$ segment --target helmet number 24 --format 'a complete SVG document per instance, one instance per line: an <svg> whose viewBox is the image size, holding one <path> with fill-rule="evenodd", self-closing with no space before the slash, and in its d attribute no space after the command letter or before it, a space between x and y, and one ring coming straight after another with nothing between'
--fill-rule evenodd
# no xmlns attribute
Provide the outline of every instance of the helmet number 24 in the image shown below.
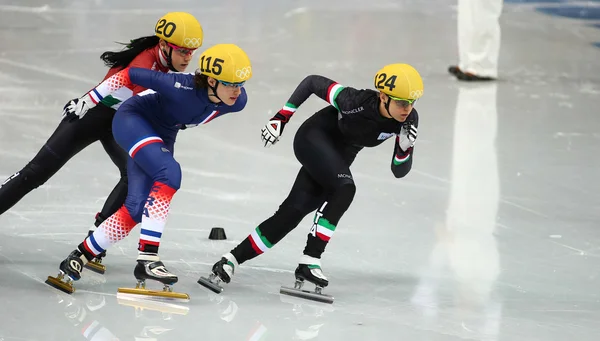
<svg viewBox="0 0 600 341"><path fill-rule="evenodd" d="M175 23L171 22L167 22L165 19L161 19L157 24L155 31L157 34L161 34L168 38L172 36L176 28L176 27Z"/></svg>
<svg viewBox="0 0 600 341"><path fill-rule="evenodd" d="M396 87L395 82L397 77L398 76L394 75L388 78L386 73L382 73L378 75L376 86L379 89L385 89L386 86L391 92Z"/></svg>
<svg viewBox="0 0 600 341"><path fill-rule="evenodd" d="M212 57L208 57L202 56L200 59L200 66L201 72L209 72L215 75L220 75L222 71L222 65L225 61L224 60L219 58L215 58L213 62ZM212 64L211 66L211 62L212 60Z"/></svg>

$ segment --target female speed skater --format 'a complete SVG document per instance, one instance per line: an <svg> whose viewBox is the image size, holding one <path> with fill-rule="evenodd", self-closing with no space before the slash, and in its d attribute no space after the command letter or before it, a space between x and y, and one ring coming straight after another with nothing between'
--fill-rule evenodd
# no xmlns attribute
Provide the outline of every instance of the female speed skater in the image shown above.
<svg viewBox="0 0 600 341"><path fill-rule="evenodd" d="M46 283L68 293L74 292L72 282L80 279L83 266L103 252L111 245L126 237L135 226L141 222L137 264L133 272L139 284L133 289L119 289L120 292L176 298L189 299L188 294L172 293L172 285L178 281L178 277L167 270L158 255L160 241L164 231L172 198L181 185L181 169L173 154L175 140L179 130L207 123L216 118L228 113L241 111L248 101L244 85L252 76L251 62L245 52L235 44L218 44L204 51L199 59L199 70L194 74L166 74L138 68L127 68L110 77L97 88L99 97L117 88L136 84L155 91L130 98L117 110L113 122L113 133L116 141L129 155L127 167L129 183L127 196L124 204L89 236L60 264L58 277L48 277ZM145 290L145 282L148 278L164 284L163 292ZM76 110L75 114L80 117L86 114Z"/></svg>
<svg viewBox="0 0 600 341"><path fill-rule="evenodd" d="M112 131L112 121L116 111L125 100L145 90L141 85L135 85L128 88L124 87L113 93L100 99L94 94L98 91L91 91L80 99L74 99L65 105L64 113L69 113L72 106L89 105L89 111L83 120L74 120L72 115L66 115L51 136L33 159L22 169L8 178L0 187L0 215L7 211L27 194L47 181L57 172L74 156L94 142L100 141L109 156L120 172L120 179L106 200L101 211L96 214L95 221L88 234L92 233L104 220L116 212L123 203L127 193L128 180L126 168L127 154L115 141ZM191 60L193 52L203 44L203 30L201 25L192 14L181 12L171 12L160 18L155 26L155 35L142 37L130 41L124 50L117 52L105 51L100 57L109 68L104 81L126 67L133 67L150 69L166 73L170 71L183 72ZM105 268L101 263L102 254L87 266L94 271L104 273Z"/></svg>
<svg viewBox="0 0 600 341"><path fill-rule="evenodd" d="M201 277L198 283L217 293L223 291L220 282L230 283L237 266L267 251L297 226L306 215L317 209L303 254L295 271L296 283L295 288L299 290L305 280L316 285L316 293L304 292L305 297L330 303L334 299L321 293L322 288L328 285L328 280L323 273L320 259L342 216L352 203L356 189L350 167L358 152L365 147L374 147L395 135L394 153L391 162L391 170L396 178L403 178L411 169L419 117L413 105L423 94L423 82L418 72L409 64L392 64L383 67L375 76L374 85L378 91L357 89L343 86L325 77L314 75L306 77L298 86L284 106L262 129L262 139L266 147L278 142L286 124L295 112L313 93L330 104L307 119L296 132L293 145L296 158L302 165L289 194L275 214L258 225L250 235L215 264L208 278ZM282 288L282 293L302 293L302 291Z"/></svg>

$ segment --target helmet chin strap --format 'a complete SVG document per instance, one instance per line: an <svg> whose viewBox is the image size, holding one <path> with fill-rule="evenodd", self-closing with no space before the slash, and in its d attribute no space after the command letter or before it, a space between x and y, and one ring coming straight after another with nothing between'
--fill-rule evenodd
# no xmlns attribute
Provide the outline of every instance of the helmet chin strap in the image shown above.
<svg viewBox="0 0 600 341"><path fill-rule="evenodd" d="M387 113L389 116L389 118L393 118L393 117L390 112L389 110L390 102L391 104L391 99L388 95L387 98L387 100L384 105L385 108Z"/></svg>
<svg viewBox="0 0 600 341"><path fill-rule="evenodd" d="M211 86L209 83L208 86L212 91L213 93L208 95L211 96L215 97L221 102L223 102L221 98L217 95L217 88L219 83L217 80L215 86Z"/></svg>
<svg viewBox="0 0 600 341"><path fill-rule="evenodd" d="M176 72L180 72L176 69L175 69L172 63L172 56L173 48L172 48L169 46L168 45L169 51L168 55L162 48L160 50L163 55L165 58L167 63L167 67L172 71Z"/></svg>

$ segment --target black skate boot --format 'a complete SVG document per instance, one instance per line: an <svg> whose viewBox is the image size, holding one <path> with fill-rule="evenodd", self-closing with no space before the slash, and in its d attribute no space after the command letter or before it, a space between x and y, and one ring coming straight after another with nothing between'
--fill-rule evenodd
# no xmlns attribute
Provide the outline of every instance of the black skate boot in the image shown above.
<svg viewBox="0 0 600 341"><path fill-rule="evenodd" d="M134 275L137 280L136 289L119 288L118 293L145 295L151 296L189 300L189 295L187 294L173 292L172 285L178 282L178 277L174 274L169 272L164 265L157 254L140 252L137 260L137 264L134 270ZM164 286L162 291L154 291L146 289L146 280L148 279L154 280L163 284Z"/></svg>
<svg viewBox="0 0 600 341"><path fill-rule="evenodd" d="M84 267L92 271L100 274L104 274L106 270L106 266L102 264L102 260L106 255L106 250L105 250L94 258L89 262ZM89 230L88 233L88 237L95 231L93 230Z"/></svg>
<svg viewBox="0 0 600 341"><path fill-rule="evenodd" d="M134 275L142 287L145 287L145 280L150 279L158 281L166 286L170 286L178 282L178 277L168 271L164 265L160 260L157 254L149 253L140 253L137 260L137 264L134 270Z"/></svg>
<svg viewBox="0 0 600 341"><path fill-rule="evenodd" d="M80 279L84 265L88 262L84 255L78 250L74 250L67 258L60 263L59 267L60 273L55 277L49 276L45 283L71 295L75 290L72 283Z"/></svg>
<svg viewBox="0 0 600 341"><path fill-rule="evenodd" d="M218 262L213 265L212 272L208 278L202 276L197 282L212 291L216 293L221 293L224 289L219 285L221 281L225 283L230 283L232 277L238 264L236 259L230 252L221 258Z"/></svg>
<svg viewBox="0 0 600 341"><path fill-rule="evenodd" d="M280 292L282 294L290 295L296 297L304 298L325 303L333 303L333 297L322 293L323 288L328 285L328 280L323 273L321 268L320 259L319 259L305 255L303 255L299 264L295 271L295 276L296 280L293 288L281 287ZM302 289L305 281L315 284L315 288L314 292L307 291Z"/></svg>

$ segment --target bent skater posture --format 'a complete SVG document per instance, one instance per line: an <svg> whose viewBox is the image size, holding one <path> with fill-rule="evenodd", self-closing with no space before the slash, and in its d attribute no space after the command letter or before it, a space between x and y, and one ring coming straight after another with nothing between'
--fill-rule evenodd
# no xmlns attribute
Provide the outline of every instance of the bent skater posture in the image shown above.
<svg viewBox="0 0 600 341"><path fill-rule="evenodd" d="M42 185L61 169L71 158L96 141L100 141L104 149L120 172L120 179L106 200L100 212L96 213L94 223L89 229L89 235L107 218L116 212L123 203L127 194L128 181L126 168L127 162L127 154L115 141L112 130L112 121L116 111L125 100L145 90L142 86L136 85L129 88L125 87L99 98L94 88L81 98L74 99L65 105L65 116L56 129L37 154L27 165L0 185L0 215L7 211L34 189ZM116 52L106 51L100 57L109 68L104 81L127 66L150 69L166 73L170 71L184 72L191 60L193 52L203 44L203 28L193 15L183 12L172 12L166 14L157 21L154 35L142 37L132 40L124 50ZM104 253L100 255L86 266L95 272L104 273L105 267L100 263ZM70 112L74 109L84 107L89 111L83 120L74 120Z"/></svg>
<svg viewBox="0 0 600 341"><path fill-rule="evenodd" d="M160 241L165 228L171 201L181 184L181 169L173 154L175 140L179 130L207 123L216 118L228 113L241 111L246 106L247 98L243 84L252 77L251 63L245 52L234 44L220 44L207 49L199 58L199 70L194 74L165 74L137 68L127 68L106 80L108 87L117 88L135 83L157 92L133 97L128 100L118 109L113 122L113 133L117 142L129 155L127 167L129 182L129 188L125 203L117 212L107 219L68 256L59 266L60 271L57 278L49 277L47 283L68 293L73 293L72 281L80 279L83 266L110 246L127 236L134 226L141 222L138 262L133 273L138 282L138 290L133 289L133 294L157 294L144 289L146 278L164 283L164 292L157 292L159 296L186 298L187 294L171 293L171 286L178 281L178 277L167 270L158 255Z"/></svg>
<svg viewBox="0 0 600 341"><path fill-rule="evenodd" d="M314 299L332 302L332 298L321 294L321 289L329 283L321 268L321 257L341 218L352 202L356 189L350 167L358 152L365 147L375 147L394 135L396 140L390 169L396 178L403 178L411 169L414 142L417 136L418 114L413 105L423 94L423 83L419 74L412 66L405 64L392 64L384 67L375 75L374 84L378 91L357 89L343 86L325 77L314 75L306 77L298 86L285 105L262 129L262 136L265 146L274 145L279 139L286 124L295 112L313 93L330 104L313 115L302 124L296 133L293 145L296 158L302 165L290 192L275 214L260 224L249 236L214 265L209 278L201 277L198 282L217 293L221 292L220 282L229 283L238 265L266 252L297 226L306 215L317 210L302 257L295 271L298 288L305 280L316 285L318 294L309 295Z"/></svg>

